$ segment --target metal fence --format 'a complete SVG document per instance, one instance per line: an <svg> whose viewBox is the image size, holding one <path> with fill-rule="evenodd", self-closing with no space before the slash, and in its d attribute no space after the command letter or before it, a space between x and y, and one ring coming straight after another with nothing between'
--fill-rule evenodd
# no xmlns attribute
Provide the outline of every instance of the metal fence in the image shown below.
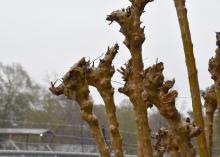
<svg viewBox="0 0 220 157"><path fill-rule="evenodd" d="M20 157L18 156L23 157L99 157L101 156L97 153L89 153L73 152L66 152L50 151L25 151L9 150L0 150L0 156L9 157ZM137 157L134 155L124 155L127 157ZM113 155L111 156L113 157Z"/></svg>
<svg viewBox="0 0 220 157"><path fill-rule="evenodd" d="M99 157L99 154L97 153L88 153L72 152L65 152L49 151L25 151L9 150L0 150L0 156L5 156L3 157L8 156L12 157L14 156L19 157L17 156L34 157L56 157L54 156L59 157Z"/></svg>

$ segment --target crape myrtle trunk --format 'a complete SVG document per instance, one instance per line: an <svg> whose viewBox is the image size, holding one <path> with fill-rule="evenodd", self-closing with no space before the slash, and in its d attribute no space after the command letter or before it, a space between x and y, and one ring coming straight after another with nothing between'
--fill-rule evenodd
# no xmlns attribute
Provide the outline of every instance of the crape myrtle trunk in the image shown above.
<svg viewBox="0 0 220 157"><path fill-rule="evenodd" d="M133 104L136 117L137 137L137 144L138 146L137 151L139 157L152 157L153 155L151 140L151 132L149 127L147 114L147 109L142 97L141 94L143 90L142 80L141 79L140 74L143 70L144 66L143 67L142 50L142 45L145 40L144 27L142 29L140 18L143 12L146 5L153 0L130 0L131 6L126 9L118 10L113 12L107 16L107 20L111 22L116 22L121 26L120 31L125 37L124 43L129 50L131 54L131 59L130 61L132 66L131 67L129 75L127 81L125 78L125 86L123 89L119 89L119 92L121 92L128 96L130 100Z"/></svg>
<svg viewBox="0 0 220 157"><path fill-rule="evenodd" d="M215 52L215 57L211 58L209 61L209 71L211 74L213 81L214 79L215 86L215 90L217 102L218 113L218 117L220 121L220 32L219 32L217 33L216 34L216 40L217 40L216 42L217 48Z"/></svg>
<svg viewBox="0 0 220 157"><path fill-rule="evenodd" d="M211 77L214 81L214 85L209 88L211 89L207 89L207 90L204 95L206 108L206 117L207 135L207 139L209 151L210 155L212 151L212 138L213 120L214 112L217 108L218 110L218 118L220 121L220 32L217 32L216 35L216 42L217 48L215 52L215 57L212 57L209 61L209 69L208 69L211 75Z"/></svg>
<svg viewBox="0 0 220 157"><path fill-rule="evenodd" d="M204 103L205 109L205 133L206 135L207 145L210 157L212 157L212 153L213 139L213 124L214 114L217 108L217 103L215 90L215 86L213 84L210 88L206 89L207 90L203 93L203 97L205 101Z"/></svg>
<svg viewBox="0 0 220 157"><path fill-rule="evenodd" d="M197 73L196 65L194 56L193 47L189 25L187 14L187 10L185 6L185 0L174 0L176 10L180 28L181 32L183 45L184 49L185 58L188 74L190 89L192 99L193 111L195 118L195 124L202 128L203 131L204 129L204 121L202 113L202 108L200 95L200 91ZM207 148L206 140L204 130L197 139L199 153L200 157L209 157L208 151Z"/></svg>

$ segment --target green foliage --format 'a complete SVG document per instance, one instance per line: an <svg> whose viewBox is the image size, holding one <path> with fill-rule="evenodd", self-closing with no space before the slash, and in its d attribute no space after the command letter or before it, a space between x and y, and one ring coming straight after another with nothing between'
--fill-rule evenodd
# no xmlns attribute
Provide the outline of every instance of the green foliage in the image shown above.
<svg viewBox="0 0 220 157"><path fill-rule="evenodd" d="M8 65L4 65L0 63L0 118L4 120L5 119L10 120L8 121L1 121L1 126L7 127L11 126L16 125L14 121L17 120L22 120L26 118L26 114L31 108L32 104L34 104L36 99L35 98L35 90L37 90L40 88L35 84L33 84L30 78L26 72L19 64L14 64L10 66Z"/></svg>

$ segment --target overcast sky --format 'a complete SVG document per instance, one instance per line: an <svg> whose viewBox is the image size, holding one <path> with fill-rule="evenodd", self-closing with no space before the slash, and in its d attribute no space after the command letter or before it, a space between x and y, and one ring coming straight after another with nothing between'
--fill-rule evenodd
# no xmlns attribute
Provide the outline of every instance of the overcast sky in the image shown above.
<svg viewBox="0 0 220 157"><path fill-rule="evenodd" d="M47 86L50 84L45 81L48 74L52 79L52 74L56 72L60 78L76 62L83 56L92 59L96 58L106 51L107 47L112 45L118 42L120 46L120 52L113 61L117 69L126 62L130 57L130 53L122 43L124 38L118 31L120 27L114 22L110 27L105 19L107 14L114 10L129 6L129 0L37 0L0 0L0 61L6 64L11 63L21 63L35 81ZM146 41L143 46L143 54L144 62L146 67L156 62L156 58L165 63L165 76L170 79L176 78L176 88L179 92L179 97L190 97L185 61L179 28L174 5L172 0L156 0L145 8L146 12L142 17L145 27ZM190 24L200 84L201 90L212 84L208 70L208 61L214 54L215 46L215 32L220 30L220 24L219 20L220 12L220 0L214 0L204 1L200 0L187 0L188 13ZM102 103L101 99L95 90L91 89L92 96L96 103ZM118 103L126 97L116 92L116 102ZM120 77L120 74L116 73L113 79L123 83ZM114 83L112 83L116 89L122 85ZM183 101L190 101L187 98Z"/></svg>

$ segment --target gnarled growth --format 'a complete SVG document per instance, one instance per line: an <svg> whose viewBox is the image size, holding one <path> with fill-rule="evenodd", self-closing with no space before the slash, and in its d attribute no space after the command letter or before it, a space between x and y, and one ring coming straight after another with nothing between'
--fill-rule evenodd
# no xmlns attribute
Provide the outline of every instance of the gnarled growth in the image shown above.
<svg viewBox="0 0 220 157"><path fill-rule="evenodd" d="M191 143L191 138L198 136L201 132L200 128L191 123L189 119L187 119L187 122L183 121L180 114L177 110L175 106L175 100L178 94L179 93L175 90L170 90L173 86L175 81L173 80L164 81L163 71L164 69L163 64L162 62L154 65L145 70L141 75L143 79L143 82L144 90L142 93L142 95L148 107L149 106L155 105L158 109L160 113L163 117L165 117L168 122L169 126L168 131L168 135L172 137L174 141L168 143L166 144L171 147L167 147L169 152L172 154L176 152L176 148L178 148L182 157L194 157L196 152ZM168 142L167 139L165 140ZM174 144L176 143L177 145Z"/></svg>
<svg viewBox="0 0 220 157"><path fill-rule="evenodd" d="M130 100L134 106L134 110L136 115L137 137L138 151L138 156L140 156L145 155L146 151L150 150L150 153L152 153L152 146L147 144L149 141L151 145L150 133L150 129L148 124L147 113L147 108L145 104L141 94L137 93L136 89L137 83L133 77L132 72L132 62L130 59L127 64L124 65L127 67L123 68L122 66L120 70L118 70L122 75L122 77L125 82L124 86L123 87L118 89L119 92L124 94L129 97ZM143 90L143 86L140 86L139 87L141 91ZM146 150L144 149L143 144L147 147ZM142 80L139 80L141 84L142 85Z"/></svg>
<svg viewBox="0 0 220 157"><path fill-rule="evenodd" d="M158 131L158 132L155 137L154 137L156 141L154 147L156 151L156 155L155 153L154 157L163 157L164 153L167 152L169 153L170 157L178 157L179 155L179 140L177 136L175 135L173 131L168 128L160 128Z"/></svg>
<svg viewBox="0 0 220 157"><path fill-rule="evenodd" d="M178 144L175 138L176 137L172 135L167 128L160 128L155 136L153 137L156 141L154 145L154 150L155 148L156 154L153 156L156 157L163 157L163 156L165 152L169 152L170 156L173 157L177 157L179 153L178 152Z"/></svg>
<svg viewBox="0 0 220 157"><path fill-rule="evenodd" d="M210 157L212 156L212 152L213 138L213 125L214 113L217 108L217 103L215 90L215 86L214 85L209 88L203 93L203 97L205 101L205 115L205 129L207 145Z"/></svg>
<svg viewBox="0 0 220 157"><path fill-rule="evenodd" d="M148 124L147 111L145 104L141 95L142 90L143 90L142 86L142 82L141 78L139 74L143 71L142 46L143 42L145 41L144 28L141 27L141 23L140 18L143 12L146 5L153 0L130 0L132 5L126 9L118 10L113 12L107 16L107 20L111 22L117 22L121 27L120 31L125 37L124 43L130 51L132 58L130 61L132 66L131 66L129 79L132 83L131 87L133 91L135 91L132 95L128 95L132 103L133 103L136 116L137 136L138 152L138 156L140 157L144 156L149 157L153 157L152 148L150 134L150 129Z"/></svg>
<svg viewBox="0 0 220 157"><path fill-rule="evenodd" d="M119 126L118 121L116 115L116 108L114 100L114 89L111 84L111 79L115 71L114 66L112 66L112 62L115 56L118 52L119 47L116 43L112 48L108 48L107 52L105 55L104 59L101 59L99 65L95 68L92 62L91 64L90 61L86 61L83 57L72 69L80 69L83 73L88 85L95 86L103 99L105 103L105 107L109 122L109 127L112 139L112 146L116 157L123 157L122 140L118 127Z"/></svg>
<svg viewBox="0 0 220 157"><path fill-rule="evenodd" d="M211 58L209 61L209 71L211 74L213 81L214 79L215 85L215 89L217 102L217 106L219 115L219 121L220 119L220 33L219 31L216 35L216 40L217 40L216 42L217 48L215 52L216 53L215 57Z"/></svg>
<svg viewBox="0 0 220 157"><path fill-rule="evenodd" d="M89 62L85 63L84 71L85 71L86 78L88 82L88 84L93 86L97 88L97 89L104 101L105 105L106 113L108 117L109 125L109 129L111 134L112 140L112 147L114 151L116 157L123 157L122 140L119 130L119 126L118 121L116 115L116 108L114 100L114 89L111 84L111 79L113 75L115 72L114 65L113 67L112 62L115 56L118 52L119 47L117 43L112 48L108 48L107 52L105 55L104 59L101 59L99 64L97 67L91 66L87 66L91 64Z"/></svg>
<svg viewBox="0 0 220 157"><path fill-rule="evenodd" d="M76 100L78 103L80 107L81 116L83 120L85 120L88 124L94 137L101 155L103 157L110 157L109 149L108 148L107 144L106 144L101 130L96 116L92 113L93 105L93 103L89 96L88 82L87 81L84 73L83 68L82 68L85 62L83 57L83 59L81 60L76 64L64 75L62 84L61 84L57 87L56 88L52 82L50 89L50 90L53 94L58 96L59 95L64 94L67 98Z"/></svg>

